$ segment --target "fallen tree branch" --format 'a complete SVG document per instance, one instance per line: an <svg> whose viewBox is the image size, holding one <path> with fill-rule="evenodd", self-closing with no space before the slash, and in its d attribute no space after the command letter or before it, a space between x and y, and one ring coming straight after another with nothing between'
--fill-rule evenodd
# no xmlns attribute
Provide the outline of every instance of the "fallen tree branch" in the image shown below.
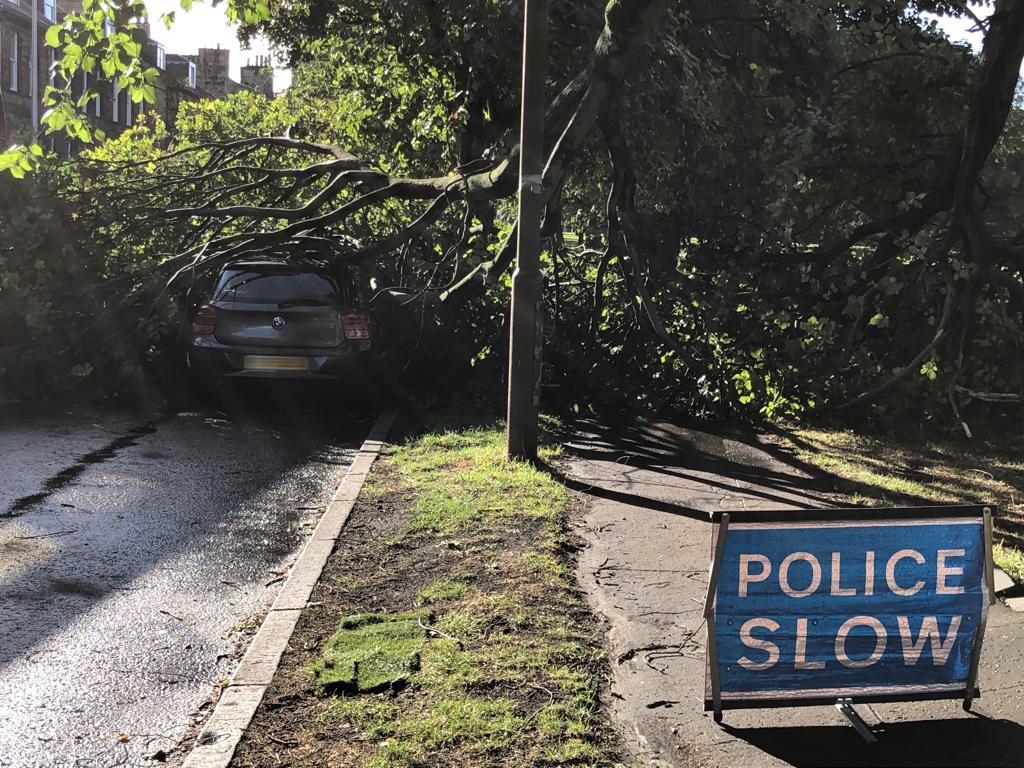
<svg viewBox="0 0 1024 768"><path fill-rule="evenodd" d="M994 403L1015 404L1024 403L1024 397L1018 394L1006 393L984 392L969 389L959 385L957 385L953 388L958 392L972 399L984 402Z"/></svg>
<svg viewBox="0 0 1024 768"><path fill-rule="evenodd" d="M946 295L940 321L932 338L920 352L906 365L889 378L875 387L848 401L837 406L835 410L845 410L871 400L886 391L918 369L926 357L939 343L945 336L948 324L951 317L956 295L952 279L947 276L946 283Z"/></svg>

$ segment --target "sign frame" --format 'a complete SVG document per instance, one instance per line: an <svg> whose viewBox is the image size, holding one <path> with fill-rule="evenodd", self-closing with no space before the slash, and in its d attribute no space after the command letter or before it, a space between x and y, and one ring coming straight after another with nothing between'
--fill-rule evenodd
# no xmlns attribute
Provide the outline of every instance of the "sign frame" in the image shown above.
<svg viewBox="0 0 1024 768"><path fill-rule="evenodd" d="M992 519L996 508L991 505L946 505L914 507L861 507L782 510L763 510L715 511L710 514L712 525L712 555L709 570L709 580L703 614L706 628L705 679L704 712L712 711L716 723L721 723L725 709L747 709L784 706L788 707L833 705L842 700L855 704L886 703L931 700L962 700L964 710L970 710L974 699L981 696L977 678L989 607L996 602L994 586L994 566L992 552ZM717 654L716 619L717 590L730 522L780 522L866 522L920 518L935 519L977 517L982 521L985 552L981 586L983 597L980 623L975 633L967 682L963 689L943 691L856 695L848 692L829 696L788 697L722 698Z"/></svg>

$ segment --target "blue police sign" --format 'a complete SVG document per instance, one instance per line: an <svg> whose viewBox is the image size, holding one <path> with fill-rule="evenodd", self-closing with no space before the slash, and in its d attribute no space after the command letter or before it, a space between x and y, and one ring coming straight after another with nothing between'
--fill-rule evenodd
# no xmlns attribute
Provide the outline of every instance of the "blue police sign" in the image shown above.
<svg viewBox="0 0 1024 768"><path fill-rule="evenodd" d="M977 666L991 592L991 525L988 507L946 507L879 511L868 509L721 515L715 528L714 561L706 611L709 632L706 709L714 709L719 720L721 708L827 703L844 697L863 702L934 698L964 698L967 707L975 692Z"/></svg>

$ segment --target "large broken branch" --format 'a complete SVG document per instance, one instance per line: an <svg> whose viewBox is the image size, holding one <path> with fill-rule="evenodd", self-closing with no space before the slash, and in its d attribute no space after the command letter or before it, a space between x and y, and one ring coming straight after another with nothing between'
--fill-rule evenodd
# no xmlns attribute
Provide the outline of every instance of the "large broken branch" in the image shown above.
<svg viewBox="0 0 1024 768"><path fill-rule="evenodd" d="M513 147L500 162L473 163L474 171L424 178L397 178L371 166L344 148L288 136L264 136L212 142L176 149L154 160L125 163L93 161L88 172L92 181L83 194L102 193L145 228L155 219L178 221L196 244L163 261L175 277L262 250L301 254L334 238L339 244L333 256L356 260L387 257L440 221L454 202L484 203L512 196L517 188L518 148ZM557 195L569 165L591 134L598 113L616 98L626 77L634 68L666 0L611 0L606 7L604 27L585 68L560 91L548 108L546 139L548 158L544 178L546 201ZM367 212L394 201L410 205L408 219L391 232L353 242L343 236L357 217L365 224ZM514 243L512 239L489 267L470 274L490 278L508 267ZM132 172L152 164L157 170L132 182ZM188 205L166 206L167 197L191 201ZM430 201L426 208L415 211L417 201Z"/></svg>

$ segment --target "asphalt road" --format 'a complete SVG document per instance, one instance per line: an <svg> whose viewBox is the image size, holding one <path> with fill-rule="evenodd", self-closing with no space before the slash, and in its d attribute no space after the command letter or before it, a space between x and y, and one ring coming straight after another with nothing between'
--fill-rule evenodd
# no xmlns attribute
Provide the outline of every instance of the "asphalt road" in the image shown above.
<svg viewBox="0 0 1024 768"><path fill-rule="evenodd" d="M0 766L61 766L156 765L164 752L175 763L174 747L194 729L219 682L231 675L239 645L274 598L281 578L325 506L369 426L369 416L324 415L313 406L296 413L288 408L230 417L202 412L169 415L113 413L57 414L0 423Z"/></svg>

